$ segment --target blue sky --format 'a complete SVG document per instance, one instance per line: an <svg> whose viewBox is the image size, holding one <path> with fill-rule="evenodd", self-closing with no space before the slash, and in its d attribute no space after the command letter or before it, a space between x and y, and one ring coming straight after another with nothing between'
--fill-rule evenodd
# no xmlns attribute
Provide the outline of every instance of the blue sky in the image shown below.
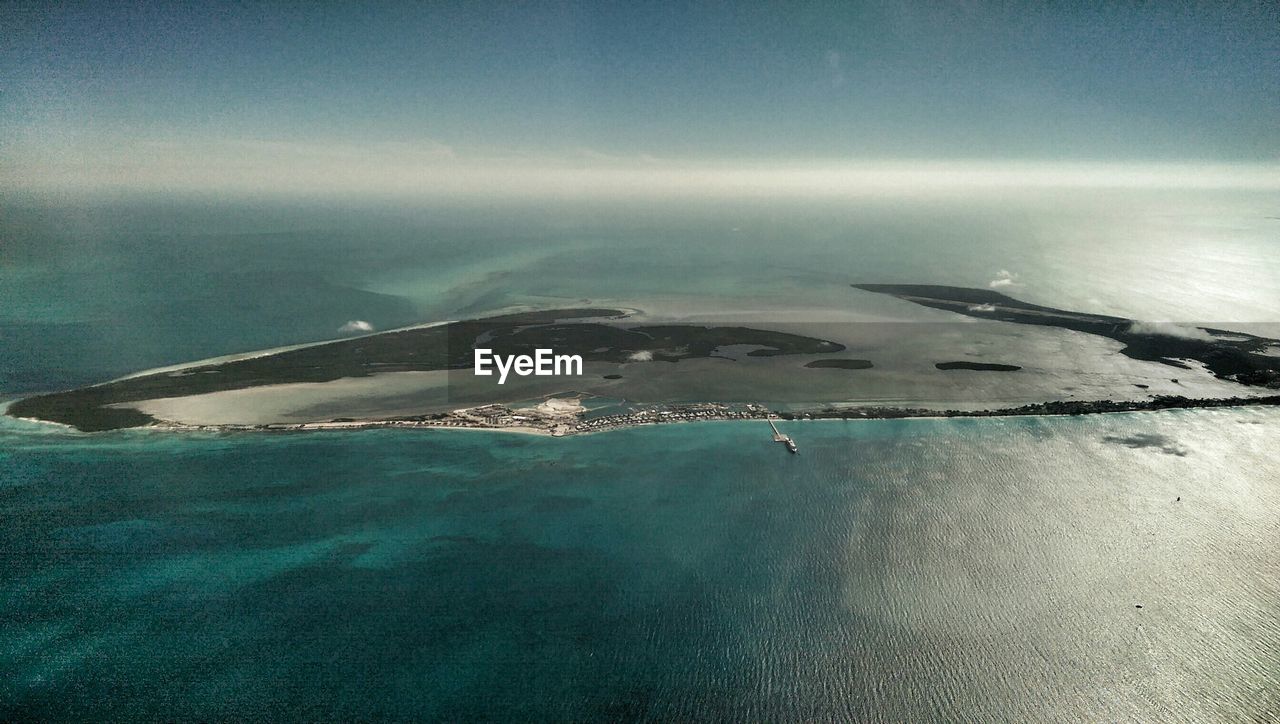
<svg viewBox="0 0 1280 724"><path fill-rule="evenodd" d="M0 11L0 66L4 80L0 104L1 160L10 164L9 182L73 164L82 175L122 168L122 177L181 158L196 160L238 148L292 148L268 159L274 165L335 150L356 157L409 148L408 157L455 160L550 159L572 163L617 159L713 162L801 163L857 159L1030 161L1276 163L1280 152L1280 3L1032 4L1016 7L961 3L576 3L414 3L162 4L8 2Z"/></svg>

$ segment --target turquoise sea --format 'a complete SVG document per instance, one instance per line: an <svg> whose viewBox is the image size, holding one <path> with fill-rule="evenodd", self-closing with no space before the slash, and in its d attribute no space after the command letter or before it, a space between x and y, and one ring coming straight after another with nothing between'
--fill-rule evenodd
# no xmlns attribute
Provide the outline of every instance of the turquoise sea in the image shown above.
<svg viewBox="0 0 1280 724"><path fill-rule="evenodd" d="M1280 410L1226 409L1082 417L792 423L802 453L787 456L760 422L666 426L563 439L457 431L375 431L304 434L176 435L137 430L91 435L0 417L0 718L101 719L1130 720L1269 721L1280 714ZM0 399L92 382L152 366L334 336L351 319L384 328L525 304L548 306L603 299L664 306L820 310L878 302L848 289L855 280L983 285L1009 271L1018 298L1064 308L1254 329L1280 320L1280 226L1273 197L1115 200L1063 198L1022 206L969 204L660 208L396 209L169 202L6 206L0 220Z"/></svg>
<svg viewBox="0 0 1280 724"><path fill-rule="evenodd" d="M3 580L0 584L0 697L5 715L44 718L315 719L735 719L1265 720L1280 713L1280 487L1276 472L1280 413L1251 409L1063 418L817 422L790 426L803 451L792 457L770 441L764 423L699 424L639 429L565 440L461 431L393 431L200 437L123 431L89 438L6 423L0 455Z"/></svg>

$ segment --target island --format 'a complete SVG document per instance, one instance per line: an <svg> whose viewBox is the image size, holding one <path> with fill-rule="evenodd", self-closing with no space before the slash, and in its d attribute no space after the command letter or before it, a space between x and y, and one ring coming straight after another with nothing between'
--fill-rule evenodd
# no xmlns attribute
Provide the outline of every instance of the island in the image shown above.
<svg viewBox="0 0 1280 724"><path fill-rule="evenodd" d="M154 417L130 407L128 403L160 398L182 397L271 385L323 382L392 372L470 369L476 347L490 348L506 355L532 355L539 347L569 351L589 362L624 363L641 358L648 362L677 363L682 360L713 357L719 348L738 345L753 346L747 357L838 353L846 348L838 343L784 332L735 326L627 324L628 313L618 309L577 308L526 312L415 327L311 345L270 354L127 377L102 384L18 400L7 408L8 415L66 424L82 431L99 431L155 424Z"/></svg>
<svg viewBox="0 0 1280 724"><path fill-rule="evenodd" d="M938 370L961 370L984 371L996 371L1007 372L1018 371L1022 369L1020 366L994 363L986 363L967 361L951 361L947 362L941 362L934 365Z"/></svg>
<svg viewBox="0 0 1280 724"><path fill-rule="evenodd" d="M871 360L833 357L848 348L839 341L757 327L637 322L633 311L594 307L517 312L475 319L428 324L229 359L207 361L146 372L87 387L32 396L9 404L9 416L63 424L87 433L143 426L173 430L258 431L309 431L379 427L492 429L555 435L589 433L635 425L706 420L765 419L871 419L938 416L1071 415L1197 407L1280 404L1280 395L1266 395L1263 389L1280 389L1280 341L1210 328L1195 328L1184 334L1163 334L1129 319L1062 310L1030 304L990 290L928 285L860 284L858 289L891 295L916 304L1003 323L1052 326L1121 341L1125 357L1189 370L1221 388L1239 386L1253 390L1236 396L1151 393L1144 399L1053 399L1013 406L955 409L859 404L857 400L888 399L874 394L875 372L849 379L850 386L871 378L872 394L847 398L843 385L826 387L830 397L783 399L774 406L698 396L702 387L740 369L747 386L794 369L787 357L798 357L805 369L870 370ZM407 372L456 372L471 385L475 351L481 347L510 355L529 355L542 348L581 356L608 385L593 390L585 377L577 390L537 391L532 402L509 387L489 387L483 399L434 407L393 398L392 404L359 412L346 408L309 408L297 418L266 417L251 424L192 418L184 414L148 413L158 401L198 399L263 387L291 397L310 384L367 379L381 391L384 377ZM936 362L940 372L956 370L1015 372L1022 366L969 361ZM646 403L622 398L632 383L666 401ZM1149 385L1120 380L1116 387L1147 389ZM668 379L660 371L678 366L681 372ZM808 388L799 383L789 389L802 395Z"/></svg>
<svg viewBox="0 0 1280 724"><path fill-rule="evenodd" d="M898 284L851 284L853 288L889 295L920 305L972 317L1019 324L1050 326L1109 338L1125 344L1120 353L1134 359L1155 362L1183 369L1190 369L1188 361L1200 362L1217 377L1252 386L1280 387L1280 356L1264 354L1269 348L1277 348L1280 341L1242 333L1198 326L1186 334L1177 334L1151 329L1134 319L1063 310L1027 303L991 290L938 285Z"/></svg>

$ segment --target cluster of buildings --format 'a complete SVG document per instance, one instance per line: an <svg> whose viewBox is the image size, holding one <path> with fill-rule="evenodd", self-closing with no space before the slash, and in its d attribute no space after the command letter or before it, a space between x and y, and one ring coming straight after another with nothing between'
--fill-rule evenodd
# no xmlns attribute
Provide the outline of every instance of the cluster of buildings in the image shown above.
<svg viewBox="0 0 1280 724"><path fill-rule="evenodd" d="M757 404L731 405L719 403L690 403L657 406L585 419L576 414L547 414L535 408L515 410L500 404L493 404L432 415L419 416L372 424L366 423L362 426L500 428L531 428L559 436L601 431L638 425L711 420L764 419L771 414L767 408ZM333 423L313 424L293 427L327 427Z"/></svg>
<svg viewBox="0 0 1280 724"><path fill-rule="evenodd" d="M593 432L638 425L710 420L759 419L767 417L769 413L766 408L758 405L750 404L740 408L718 403L697 403L647 408L624 413L612 414L581 421L573 428L574 432Z"/></svg>
<svg viewBox="0 0 1280 724"><path fill-rule="evenodd" d="M655 406L586 419L575 413L548 413L537 408L515 410L499 403L441 413L382 420L361 420L341 418L323 422L283 423L256 425L184 425L172 423L166 425L186 429L291 431L334 429L447 427L452 428L521 428L541 431L557 436L594 432L638 425L685 422L706 420L765 419L773 415L766 407L757 404L731 405L719 403L690 403Z"/></svg>
<svg viewBox="0 0 1280 724"><path fill-rule="evenodd" d="M451 415L463 421L471 421L480 423L488 426L503 427L525 425L537 422L541 420L540 416L519 413L505 406L498 404L491 404L484 406L454 411Z"/></svg>
<svg viewBox="0 0 1280 724"><path fill-rule="evenodd" d="M1256 405L1280 406L1280 396L1196 399L1174 396L1159 396L1146 400L1053 401L1008 408L973 410L945 410L918 408L865 407L831 408L800 413L775 413L759 404L732 405L717 403L696 403L655 406L585 419L578 411L550 412L536 408L516 410L497 404L448 412L381 420L363 420L339 418L323 422L253 424L188 424L159 420L153 426L174 429L209 431L285 431L431 427L513 429L542 432L556 436L595 432L639 425L714 420L781 419L875 419L921 417L977 417L1019 415L1073 415L1183 408L1202 408ZM784 437L775 429L775 439L785 443Z"/></svg>

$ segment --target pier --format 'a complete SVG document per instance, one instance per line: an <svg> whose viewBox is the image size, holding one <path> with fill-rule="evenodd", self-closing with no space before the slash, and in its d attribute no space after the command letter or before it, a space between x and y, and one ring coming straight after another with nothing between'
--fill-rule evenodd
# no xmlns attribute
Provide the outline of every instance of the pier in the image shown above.
<svg viewBox="0 0 1280 724"><path fill-rule="evenodd" d="M788 436L780 432L777 428L772 419L767 419L768 422L773 432L773 440L784 444L790 453L794 454L798 453L797 447L793 440Z"/></svg>

